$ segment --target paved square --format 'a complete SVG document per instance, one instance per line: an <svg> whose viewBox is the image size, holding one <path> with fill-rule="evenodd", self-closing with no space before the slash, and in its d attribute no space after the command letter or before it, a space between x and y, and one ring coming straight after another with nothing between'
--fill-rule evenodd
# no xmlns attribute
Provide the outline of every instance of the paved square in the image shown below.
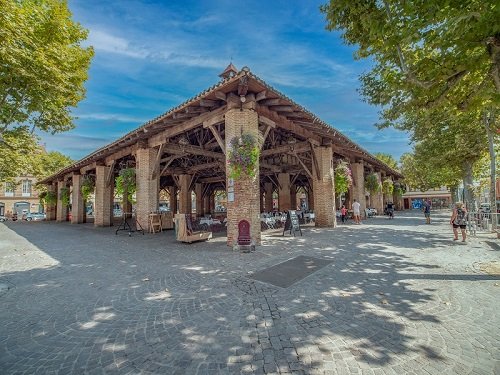
<svg viewBox="0 0 500 375"><path fill-rule="evenodd" d="M220 237L205 243L185 244L175 242L173 231L142 235L114 235L114 229L54 222L9 222L0 226L0 371L2 375L25 374L422 374L500 374L500 288L498 240L491 235L479 234L465 244L453 242L448 212L433 214L433 225L425 225L422 212L397 213L395 220L378 217L365 221L362 225L342 225L335 229L303 228L303 237L282 237L280 231L265 233L262 245L253 253L236 253L225 246L225 239ZM250 275L297 257L323 259L332 262L285 288L253 280Z"/></svg>
<svg viewBox="0 0 500 375"><path fill-rule="evenodd" d="M298 281L326 266L332 262L332 260L321 259L305 256L299 256L294 258L259 271L251 275L250 278L259 281L268 283L282 288L286 288Z"/></svg>

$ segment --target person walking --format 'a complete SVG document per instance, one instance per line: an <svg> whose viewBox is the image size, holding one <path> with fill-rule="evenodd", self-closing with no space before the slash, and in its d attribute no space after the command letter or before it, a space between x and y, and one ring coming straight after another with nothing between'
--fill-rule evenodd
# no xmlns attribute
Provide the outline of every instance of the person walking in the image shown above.
<svg viewBox="0 0 500 375"><path fill-rule="evenodd" d="M425 220L426 218L426 224L430 224L431 222L430 220L431 204L430 200L425 200L422 207L424 212Z"/></svg>
<svg viewBox="0 0 500 375"><path fill-rule="evenodd" d="M346 205L342 205L342 207L340 211L341 211L341 220L343 224L345 224L347 220L347 211L348 211L345 206Z"/></svg>
<svg viewBox="0 0 500 375"><path fill-rule="evenodd" d="M361 224L360 217L360 203L355 200L354 198L352 206L354 219L356 224Z"/></svg>
<svg viewBox="0 0 500 375"><path fill-rule="evenodd" d="M462 237L462 242L466 242L466 232L467 212L466 208L462 202L457 202L453 211L452 215L450 219L450 223L453 227L454 241L458 241L458 228L460 228Z"/></svg>

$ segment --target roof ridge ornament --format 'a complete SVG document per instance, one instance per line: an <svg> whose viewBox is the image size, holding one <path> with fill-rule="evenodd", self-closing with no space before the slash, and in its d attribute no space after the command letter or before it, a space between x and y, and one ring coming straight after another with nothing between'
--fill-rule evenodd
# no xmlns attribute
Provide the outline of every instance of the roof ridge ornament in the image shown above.
<svg viewBox="0 0 500 375"><path fill-rule="evenodd" d="M223 79L227 79L232 77L236 75L238 72L237 68L234 66L232 62L231 62L219 76L220 77Z"/></svg>

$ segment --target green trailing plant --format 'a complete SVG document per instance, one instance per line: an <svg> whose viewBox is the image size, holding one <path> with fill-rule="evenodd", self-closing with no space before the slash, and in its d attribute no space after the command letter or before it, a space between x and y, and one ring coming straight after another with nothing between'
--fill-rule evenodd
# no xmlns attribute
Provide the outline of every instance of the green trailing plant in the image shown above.
<svg viewBox="0 0 500 375"><path fill-rule="evenodd" d="M70 204L70 189L67 187L62 187L60 191L60 195L59 197L61 201L63 206L68 207Z"/></svg>
<svg viewBox="0 0 500 375"><path fill-rule="evenodd" d="M135 168L125 168L120 170L118 177L116 177L115 182L115 190L118 195L122 195L124 197L126 191L128 203L135 203L134 198L133 198L136 192L136 181Z"/></svg>
<svg viewBox="0 0 500 375"><path fill-rule="evenodd" d="M365 187L371 195L378 193L381 189L380 183L379 183L377 175L375 173L371 173L366 177L365 182Z"/></svg>
<svg viewBox="0 0 500 375"><path fill-rule="evenodd" d="M389 195L393 194L394 188L394 184L392 180L388 178L384 180L382 184L382 192L387 195Z"/></svg>
<svg viewBox="0 0 500 375"><path fill-rule="evenodd" d="M240 137L233 137L230 142L230 151L229 153L228 164L230 168L230 178L239 179L242 173L250 177L255 177L256 173L256 165L259 159L260 150L254 137L250 134L244 134Z"/></svg>
<svg viewBox="0 0 500 375"><path fill-rule="evenodd" d="M394 187L393 194L394 194L398 197L400 197L405 193L405 189L406 190L404 186L398 183L397 183L393 185L395 186Z"/></svg>
<svg viewBox="0 0 500 375"><path fill-rule="evenodd" d="M52 205L56 204L57 200L57 195L55 192L51 191L44 191L39 194L39 198L40 204L45 205Z"/></svg>
<svg viewBox="0 0 500 375"><path fill-rule="evenodd" d="M348 192L350 186L352 186L353 181L352 177L352 173L348 165L345 161L340 161L338 165L335 169L334 177L335 189L335 195L339 196L344 193Z"/></svg>
<svg viewBox="0 0 500 375"><path fill-rule="evenodd" d="M89 197L94 191L95 187L95 183L91 176L86 175L83 179L81 187L81 194L84 202L88 202L87 201Z"/></svg>

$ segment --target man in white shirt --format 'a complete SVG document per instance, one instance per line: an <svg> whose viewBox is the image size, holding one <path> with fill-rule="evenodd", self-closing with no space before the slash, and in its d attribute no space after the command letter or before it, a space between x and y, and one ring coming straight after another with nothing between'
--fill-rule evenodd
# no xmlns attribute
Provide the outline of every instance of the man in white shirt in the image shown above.
<svg viewBox="0 0 500 375"><path fill-rule="evenodd" d="M352 206L353 212L354 220L356 224L361 224L360 217L360 203L355 200L354 198Z"/></svg>

